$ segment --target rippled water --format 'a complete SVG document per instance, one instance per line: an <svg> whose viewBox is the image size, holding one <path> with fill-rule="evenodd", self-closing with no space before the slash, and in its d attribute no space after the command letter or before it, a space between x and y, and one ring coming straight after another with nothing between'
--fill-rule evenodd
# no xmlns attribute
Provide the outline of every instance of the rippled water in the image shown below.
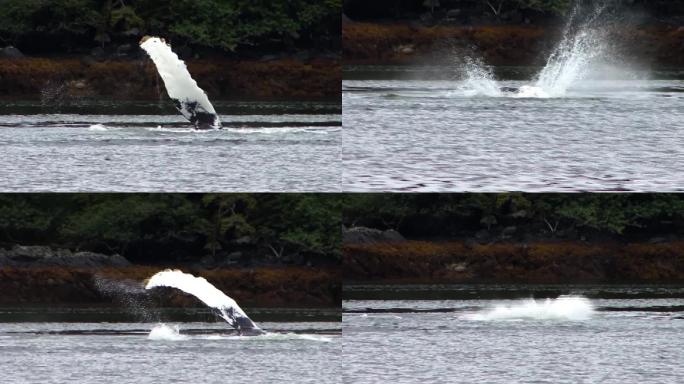
<svg viewBox="0 0 684 384"><path fill-rule="evenodd" d="M563 97L541 98L518 98L514 91L530 83L529 74L507 77L528 79L499 81L497 85L505 90L499 95L487 95L468 81L447 79L449 68L420 71L413 68L396 69L392 72L358 69L346 73L343 83L343 189L351 191L606 191L614 190L645 191L682 191L684 182L679 161L684 155L684 81L670 79L682 73L664 72L648 75L668 80L643 79L647 76L614 76L609 80L601 76L574 83Z"/></svg>
<svg viewBox="0 0 684 384"><path fill-rule="evenodd" d="M261 327L272 332L263 336L239 337L229 333L227 328L220 323L192 322L172 322L162 325L155 323L109 323L100 311L101 322L0 322L0 369L3 383L47 383L70 382L107 383L227 383L231 382L264 383L298 382L305 383L339 383L341 376L338 359L340 351L340 323L327 321L260 322Z"/></svg>
<svg viewBox="0 0 684 384"><path fill-rule="evenodd" d="M84 103L76 105L46 106L33 102L0 102L0 149L4 157L0 170L0 191L227 191L338 191L341 175L340 162L341 121L339 103L305 102L215 102L225 129L215 131L197 131L166 103L110 102Z"/></svg>
<svg viewBox="0 0 684 384"><path fill-rule="evenodd" d="M348 300L343 303L345 382L352 383L479 382L478 383L678 383L684 381L684 351L681 347L681 338L684 331L684 289L680 287L592 287L584 286L494 287L463 286L435 289L445 298L438 300ZM555 297L559 292L586 296L592 307L590 318L559 315L566 312L555 308L563 303L548 306L555 316L541 316L538 311L528 311L530 298L535 297L536 307L547 307L545 297ZM505 308L528 312L526 316L507 317L490 315ZM373 295L380 291L406 293L411 290L374 287L366 291ZM417 290L417 297L431 291L423 287ZM478 298L477 292L480 288L487 299ZM499 299L491 296L499 292Z"/></svg>

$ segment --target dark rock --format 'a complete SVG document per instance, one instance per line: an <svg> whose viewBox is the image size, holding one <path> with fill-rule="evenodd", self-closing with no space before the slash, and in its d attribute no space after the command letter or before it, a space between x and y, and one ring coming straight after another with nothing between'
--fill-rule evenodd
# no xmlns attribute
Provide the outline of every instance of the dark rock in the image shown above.
<svg viewBox="0 0 684 384"><path fill-rule="evenodd" d="M90 268L113 267L122 267L129 266L130 262L118 254L108 255L91 252L73 252L67 249L55 249L45 246L29 246L15 245L11 250L0 250L0 266L29 267L77 267Z"/></svg>
<svg viewBox="0 0 684 384"><path fill-rule="evenodd" d="M243 256L243 252L235 251L237 252L232 252L226 255L223 259L222 265L227 266L238 264L240 260L241 260Z"/></svg>
<svg viewBox="0 0 684 384"><path fill-rule="evenodd" d="M16 48L12 46L8 46L3 49L0 49L0 57L5 58L9 58L13 59L18 58L22 58L26 56L20 51Z"/></svg>
<svg viewBox="0 0 684 384"><path fill-rule="evenodd" d="M125 35L130 36L138 36L141 34L139 29L134 27L122 33Z"/></svg>
<svg viewBox="0 0 684 384"><path fill-rule="evenodd" d="M505 227L502 231L502 235L505 237L508 237L514 235L517 230L518 229L514 226L507 226L509 227Z"/></svg>
<svg viewBox="0 0 684 384"><path fill-rule="evenodd" d="M355 227L343 230L343 243L348 244L366 244L375 243L398 242L402 242L406 240L401 234L394 230L386 230L384 231L376 229L364 227Z"/></svg>
<svg viewBox="0 0 684 384"><path fill-rule="evenodd" d="M525 210L520 210L515 212L510 215L513 218L526 218L527 216L527 211Z"/></svg>
<svg viewBox="0 0 684 384"><path fill-rule="evenodd" d="M461 10L459 9L452 9L446 12L446 20L452 21L458 19L461 15Z"/></svg>
<svg viewBox="0 0 684 384"><path fill-rule="evenodd" d="M244 245L248 245L253 243L253 239L249 236L244 236L237 238L234 242L235 244Z"/></svg>

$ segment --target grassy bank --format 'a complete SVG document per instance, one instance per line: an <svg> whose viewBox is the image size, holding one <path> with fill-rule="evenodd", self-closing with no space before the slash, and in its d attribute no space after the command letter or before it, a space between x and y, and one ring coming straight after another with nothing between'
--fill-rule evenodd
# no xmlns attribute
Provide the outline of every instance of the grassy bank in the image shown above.
<svg viewBox="0 0 684 384"><path fill-rule="evenodd" d="M648 282L684 282L684 242L674 242L657 244L645 243L607 243L595 244L580 242L499 243L493 244L470 244L466 242L437 242L410 241L406 242L345 245L343 249L344 281L391 283L457 283L480 282L543 283Z"/></svg>
<svg viewBox="0 0 684 384"><path fill-rule="evenodd" d="M538 26L510 25L482 26L437 26L431 27L421 26L406 22L402 23L368 23L346 22L343 27L343 55L345 64L428 64L437 62L449 63L460 50L467 46L466 52L472 50L483 58L486 63L492 65L542 65L561 36L558 28ZM609 39L613 48L619 48L628 57L640 64L660 66L680 67L684 66L684 46L681 42L684 37L684 28L664 26L635 28L627 26L611 30Z"/></svg>
<svg viewBox="0 0 684 384"><path fill-rule="evenodd" d="M104 97L118 99L158 99L160 94L165 94L163 85L151 60L126 60L97 62L74 58L22 58L18 59L0 59L0 92L4 97L38 99L43 94L59 93L59 97L72 98ZM339 97L340 65L337 60L317 59L307 62L284 58L270 61L226 60L190 60L186 63L192 76L212 99L228 98L305 99L333 99Z"/></svg>
<svg viewBox="0 0 684 384"><path fill-rule="evenodd" d="M244 306L261 307L339 307L341 284L337 268L319 269L299 267L279 268L227 269L205 270L183 270L203 277ZM17 268L5 267L0 269L0 305L39 304L103 304L115 302L116 297L101 287L109 282L124 282L133 286L141 286L143 281L162 269L158 267L135 266L126 268L87 269L69 268ZM171 290L162 297L171 306L195 306L199 303L192 297L175 290Z"/></svg>

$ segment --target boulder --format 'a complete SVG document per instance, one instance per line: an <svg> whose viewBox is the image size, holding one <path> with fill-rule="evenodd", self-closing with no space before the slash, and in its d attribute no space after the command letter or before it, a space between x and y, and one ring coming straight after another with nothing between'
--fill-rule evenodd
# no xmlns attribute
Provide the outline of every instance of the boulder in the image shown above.
<svg viewBox="0 0 684 384"><path fill-rule="evenodd" d="M130 262L118 254L108 255L92 252L83 251L79 252L73 252L67 249L53 249L47 246L33 246L15 245L11 250L0 250L0 266L27 267L69 267L90 268L113 267L122 267L129 266Z"/></svg>
<svg viewBox="0 0 684 384"><path fill-rule="evenodd" d="M453 21L457 19L461 16L461 10L459 9L450 9L446 14L446 20Z"/></svg>
<svg viewBox="0 0 684 384"><path fill-rule="evenodd" d="M3 58L9 58L13 59L18 58L22 58L26 56L20 51L16 48L12 46L8 46L0 50L0 57Z"/></svg>
<svg viewBox="0 0 684 384"><path fill-rule="evenodd" d="M343 230L343 243L348 244L367 244L376 243L399 242L407 241L400 233L394 230L381 230L364 227L354 227Z"/></svg>

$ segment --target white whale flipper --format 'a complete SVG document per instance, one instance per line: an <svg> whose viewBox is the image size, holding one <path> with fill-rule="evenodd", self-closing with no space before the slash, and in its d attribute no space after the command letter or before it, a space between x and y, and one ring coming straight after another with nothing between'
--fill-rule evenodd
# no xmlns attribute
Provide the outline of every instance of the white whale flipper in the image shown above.
<svg viewBox="0 0 684 384"><path fill-rule="evenodd" d="M162 38L146 36L140 40L140 47L145 50L153 61L163 81L169 96L180 113L199 129L221 129L221 123L205 92L199 87L188 71L184 62L172 51L170 47Z"/></svg>
<svg viewBox="0 0 684 384"><path fill-rule="evenodd" d="M195 276L178 270L165 270L155 274L146 282L145 289L149 289L157 287L172 287L183 291L196 297L210 307L216 310L217 314L241 334L252 335L258 335L264 333L245 313L234 300L215 287L204 278Z"/></svg>

